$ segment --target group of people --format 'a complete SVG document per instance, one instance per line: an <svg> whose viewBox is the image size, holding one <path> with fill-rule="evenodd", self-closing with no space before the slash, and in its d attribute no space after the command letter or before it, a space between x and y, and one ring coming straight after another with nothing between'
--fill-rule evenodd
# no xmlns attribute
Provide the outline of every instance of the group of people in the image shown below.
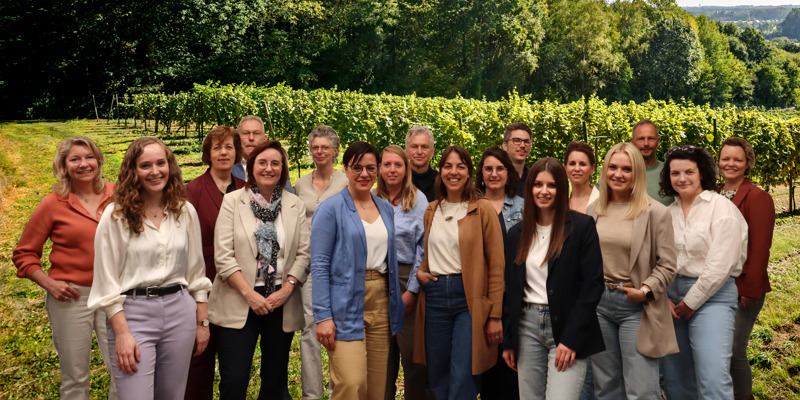
<svg viewBox="0 0 800 400"><path fill-rule="evenodd" d="M775 215L771 197L746 178L755 161L752 145L735 136L723 142L716 162L706 150L685 144L667 149L664 162L655 159L660 140L656 124L646 119L633 126L631 141L614 145L605 155L596 185L591 181L598 167L593 147L583 142L570 143L562 160L543 158L526 167L534 134L524 122L507 125L501 146L486 148L476 168L467 150L455 144L443 148L437 171L429 163L435 151L434 135L428 127L412 126L402 147L393 144L381 150L367 142L354 142L345 149L338 169L340 138L331 126L316 126L307 137L314 168L291 185L287 153L278 141L267 140L261 118L247 115L236 128L212 128L202 144L202 160L209 169L185 186L173 151L156 137L138 138L127 148L116 184L102 180L103 154L91 139L78 136L62 141L52 163L57 182L33 213L12 256L20 277L30 279L47 291L46 307L61 368L61 398L89 399L89 355L93 331L111 378L109 398L212 399L216 360L219 364L219 394L222 399L245 399L257 343L261 347L259 398L288 399L288 357L294 333L300 331L303 399L323 398L321 345L330 359L330 398L335 399L394 399L400 362L404 372L405 399L529 399L660 399L662 387L668 399L751 399L752 377L745 352L751 329L770 289L767 268ZM46 240L53 241L48 271L41 265Z"/></svg>

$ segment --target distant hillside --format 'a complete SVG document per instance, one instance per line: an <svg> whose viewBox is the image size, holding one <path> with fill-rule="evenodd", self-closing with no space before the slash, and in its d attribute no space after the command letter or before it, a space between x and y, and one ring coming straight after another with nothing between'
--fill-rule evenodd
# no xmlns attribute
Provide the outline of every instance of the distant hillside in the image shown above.
<svg viewBox="0 0 800 400"><path fill-rule="evenodd" d="M706 15L709 19L727 22L749 21L754 23L773 22L777 23L784 20L792 8L796 8L800 6L733 6L729 7L717 6L702 6L698 7L683 7L686 11L695 16Z"/></svg>

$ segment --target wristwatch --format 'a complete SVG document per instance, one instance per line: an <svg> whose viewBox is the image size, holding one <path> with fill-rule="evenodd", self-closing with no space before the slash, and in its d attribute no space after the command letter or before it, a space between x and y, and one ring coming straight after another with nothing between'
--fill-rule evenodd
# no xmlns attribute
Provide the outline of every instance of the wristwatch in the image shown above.
<svg viewBox="0 0 800 400"><path fill-rule="evenodd" d="M208 327L209 325L209 319L207 318L201 321L197 321L197 326Z"/></svg>
<svg viewBox="0 0 800 400"><path fill-rule="evenodd" d="M643 291L646 297L647 301L653 301L654 299L654 295L652 291L646 286L642 286L641 290Z"/></svg>
<svg viewBox="0 0 800 400"><path fill-rule="evenodd" d="M296 287L297 286L297 282L295 280L291 279L287 279L287 282L292 285Z"/></svg>

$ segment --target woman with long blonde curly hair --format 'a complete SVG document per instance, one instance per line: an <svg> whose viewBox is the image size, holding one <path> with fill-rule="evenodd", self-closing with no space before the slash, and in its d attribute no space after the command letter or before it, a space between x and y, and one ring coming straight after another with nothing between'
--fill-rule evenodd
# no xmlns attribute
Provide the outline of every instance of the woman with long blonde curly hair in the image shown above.
<svg viewBox="0 0 800 400"><path fill-rule="evenodd" d="M94 279L88 301L90 309L103 309L111 324L108 340L114 374L120 400L145 398L183 399L191 355L203 353L209 337L207 299L211 284L205 273L199 222L195 209L186 199L180 171L172 151L159 139L151 137L138 138L128 147L121 166L112 203L107 206L99 222L95 239Z"/></svg>

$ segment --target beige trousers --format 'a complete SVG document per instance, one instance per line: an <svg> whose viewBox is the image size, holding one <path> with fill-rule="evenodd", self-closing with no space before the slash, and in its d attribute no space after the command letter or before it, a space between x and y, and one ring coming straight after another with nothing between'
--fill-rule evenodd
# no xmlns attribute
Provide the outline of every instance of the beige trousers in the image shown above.
<svg viewBox="0 0 800 400"><path fill-rule="evenodd" d="M387 374L389 341L391 336L388 288L386 277L374 271L367 271L365 286L364 317L364 340L358 341L335 341L335 350L329 353L331 376L334 389L331 400L383 400L385 391Z"/></svg>

